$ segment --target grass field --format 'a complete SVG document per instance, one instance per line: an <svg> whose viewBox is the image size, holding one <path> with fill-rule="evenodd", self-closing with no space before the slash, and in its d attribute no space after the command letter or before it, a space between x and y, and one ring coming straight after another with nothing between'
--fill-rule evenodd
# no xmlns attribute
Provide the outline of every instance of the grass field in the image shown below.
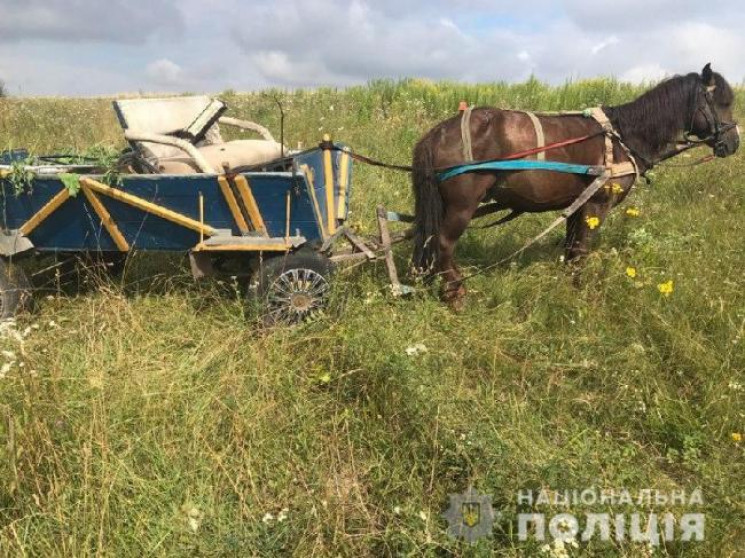
<svg viewBox="0 0 745 558"><path fill-rule="evenodd" d="M36 556L130 555L256 556L742 556L745 551L745 347L745 251L745 159L740 155L697 167L657 169L651 186L639 184L627 203L608 220L577 288L560 260L560 231L513 263L472 281L466 311L453 315L429 290L401 301L387 295L381 266L339 273L331 309L309 324L264 331L230 284L193 285L182 260L158 263L136 254L122 282L91 278L83 295L53 290L0 339L0 554ZM597 79L553 88L540 83L467 85L419 81L377 82L345 90L278 92L287 110L286 143L312 145L326 132L367 155L407 164L416 139L434 123L453 113L459 101L524 109L574 109L632 99L643 88ZM123 143L108 99L0 99L0 147L26 147L38 152ZM518 540L517 513L574 513L582 522L586 513L705 513L705 541L684 542L580 541L578 548ZM518 490L581 490L586 488L702 492L701 505L517 505ZM375 203L404 211L413 207L407 176L369 167L356 166L351 222L372 233ZM491 537L471 546L448 537L443 513L450 495L470 486L490 495L501 514ZM555 217L550 214L526 217L497 230L469 232L458 249L465 268L478 268L510 253ZM278 133L278 114L271 94L224 93L233 113L265 123ZM673 280L673 292L665 295L657 287ZM641 213L635 218L624 213L632 205Z"/></svg>

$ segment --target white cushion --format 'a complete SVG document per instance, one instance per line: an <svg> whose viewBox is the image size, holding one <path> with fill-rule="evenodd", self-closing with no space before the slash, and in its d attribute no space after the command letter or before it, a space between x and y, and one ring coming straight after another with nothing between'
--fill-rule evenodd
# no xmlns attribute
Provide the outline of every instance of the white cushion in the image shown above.
<svg viewBox="0 0 745 558"><path fill-rule="evenodd" d="M247 166L257 165L277 159L282 156L282 147L280 143L263 140L234 140L226 143L199 147L199 151L215 171L221 172L225 164L231 169ZM158 163L159 169L163 174L192 174L200 172L191 158L181 152L180 156L176 156L159 159Z"/></svg>

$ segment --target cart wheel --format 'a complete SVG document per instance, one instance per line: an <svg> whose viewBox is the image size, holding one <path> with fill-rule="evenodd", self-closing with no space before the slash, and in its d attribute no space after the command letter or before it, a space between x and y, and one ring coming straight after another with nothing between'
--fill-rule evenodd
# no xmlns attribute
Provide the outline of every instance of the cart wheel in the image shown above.
<svg viewBox="0 0 745 558"><path fill-rule="evenodd" d="M316 252L304 251L273 257L264 261L260 273L258 293L264 303L266 311L265 322L270 325L280 323L299 323L326 305L333 268L332 262L326 257Z"/></svg>
<svg viewBox="0 0 745 558"><path fill-rule="evenodd" d="M30 284L22 268L8 261L4 258L0 258L0 322L14 318L26 305L30 301L31 295Z"/></svg>

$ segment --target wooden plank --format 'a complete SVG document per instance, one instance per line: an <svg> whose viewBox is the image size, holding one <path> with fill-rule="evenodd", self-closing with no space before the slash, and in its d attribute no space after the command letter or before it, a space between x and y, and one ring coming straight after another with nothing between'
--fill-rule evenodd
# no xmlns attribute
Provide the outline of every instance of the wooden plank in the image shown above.
<svg viewBox="0 0 745 558"><path fill-rule="evenodd" d="M291 216L291 193L289 189L286 194L286 215L285 232L285 236L286 242L290 238Z"/></svg>
<svg viewBox="0 0 745 558"><path fill-rule="evenodd" d="M19 229L22 234L27 236L64 203L70 196L69 192L66 187L63 186L62 190L57 194L24 224Z"/></svg>
<svg viewBox="0 0 745 558"><path fill-rule="evenodd" d="M309 192L313 206L317 222L322 238L327 239L330 235L325 227L317 197L315 193L314 180L311 169L308 165L301 165L301 169L305 176L309 188Z"/></svg>
<svg viewBox="0 0 745 558"><path fill-rule="evenodd" d="M327 227L327 233L332 236L336 230L336 214L334 200L334 178L331 149L324 147L323 152L323 157L324 179L326 199ZM324 135L323 140L324 144L330 143L331 139L329 135Z"/></svg>
<svg viewBox="0 0 745 558"><path fill-rule="evenodd" d="M339 159L339 169L340 173L339 180L339 198L336 217L340 220L345 220L347 213L347 192L349 184L349 180L351 163L351 159L349 155L346 151L343 151Z"/></svg>
<svg viewBox="0 0 745 558"><path fill-rule="evenodd" d="M345 228L345 235L348 240L369 259L375 259L376 255L366 246L362 240L349 230L350 229Z"/></svg>
<svg viewBox="0 0 745 558"><path fill-rule="evenodd" d="M271 244L259 242L254 243L224 244L209 245L204 243L199 244L192 250L198 252L208 252L213 251L217 252L236 251L240 251L259 252L263 251L280 252L286 252L294 247L290 244Z"/></svg>
<svg viewBox="0 0 745 558"><path fill-rule="evenodd" d="M261 213L252 191L250 184L245 176L241 175L237 175L234 180L240 197L246 209L249 219L254 230L260 233L264 236L269 236Z"/></svg>
<svg viewBox="0 0 745 558"><path fill-rule="evenodd" d="M86 177L80 180L82 186L86 186L96 192L156 216L172 222L183 227L208 236L214 236L217 232L215 229L208 225L203 224L195 220L133 195L122 191Z"/></svg>
<svg viewBox="0 0 745 558"><path fill-rule="evenodd" d="M101 220L101 222L116 245L119 250L123 252L128 252L130 247L127 241L121 232L108 211L95 193L91 191L89 187L83 186L81 189L92 207Z"/></svg>
<svg viewBox="0 0 745 558"><path fill-rule="evenodd" d="M378 205L377 210L377 217L381 239L381 246L384 253L385 262L394 296L401 296L402 290L392 252L390 235L387 223L387 213L383 205Z"/></svg>
<svg viewBox="0 0 745 558"><path fill-rule="evenodd" d="M242 234L246 234L250 231L248 225L241 211L236 198L226 176L222 175L218 177L218 183L221 191L226 201L230 211L238 228Z"/></svg>

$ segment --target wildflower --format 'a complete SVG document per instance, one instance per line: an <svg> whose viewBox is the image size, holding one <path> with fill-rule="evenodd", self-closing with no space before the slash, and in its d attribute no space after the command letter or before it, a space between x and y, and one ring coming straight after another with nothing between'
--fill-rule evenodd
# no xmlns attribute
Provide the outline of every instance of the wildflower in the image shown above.
<svg viewBox="0 0 745 558"><path fill-rule="evenodd" d="M740 443L742 440L742 434L738 432L733 432L731 435L732 440L736 443Z"/></svg>
<svg viewBox="0 0 745 558"><path fill-rule="evenodd" d="M611 192L615 195L619 195L623 193L624 191L622 186L618 183L613 183L611 187Z"/></svg>
<svg viewBox="0 0 745 558"><path fill-rule="evenodd" d="M592 230L598 227L600 223L600 219L598 217L594 216L589 216L591 217L586 217L585 221L588 227Z"/></svg>
<svg viewBox="0 0 745 558"><path fill-rule="evenodd" d="M263 516L262 521L264 524L268 524L274 520L274 515L268 512Z"/></svg>
<svg viewBox="0 0 745 558"><path fill-rule="evenodd" d="M422 510L418 513L419 517L422 521L427 521L428 519L428 515L426 511Z"/></svg>
<svg viewBox="0 0 745 558"><path fill-rule="evenodd" d="M402 508L399 506L395 506L393 509L394 514L396 515L400 515L402 511Z"/></svg>
<svg viewBox="0 0 745 558"><path fill-rule="evenodd" d="M286 520L288 512L288 508L283 508L279 513L277 517L277 521L281 523L285 520Z"/></svg>
<svg viewBox="0 0 745 558"><path fill-rule="evenodd" d="M197 532L200 526L202 517L202 513L198 509L193 507L194 508L189 509L187 513L188 521L190 529L195 533Z"/></svg>
<svg viewBox="0 0 745 558"><path fill-rule="evenodd" d="M734 391L742 391L743 387L742 384L732 381L728 384L729 389L733 390Z"/></svg>
<svg viewBox="0 0 745 558"><path fill-rule="evenodd" d="M673 280L669 280L665 282L658 284L657 287L658 291L664 296L668 297L674 292L674 287Z"/></svg>
<svg viewBox="0 0 745 558"><path fill-rule="evenodd" d="M405 349L407 356L416 356L422 353L426 353L428 350L424 344L419 343L409 347Z"/></svg>
<svg viewBox="0 0 745 558"><path fill-rule="evenodd" d="M631 278L636 278L637 274L637 271L635 267L630 266L626 268L626 275Z"/></svg>
<svg viewBox="0 0 745 558"><path fill-rule="evenodd" d="M627 207L625 214L630 217L639 217L641 212L638 208L634 207L629 207L628 209Z"/></svg>

